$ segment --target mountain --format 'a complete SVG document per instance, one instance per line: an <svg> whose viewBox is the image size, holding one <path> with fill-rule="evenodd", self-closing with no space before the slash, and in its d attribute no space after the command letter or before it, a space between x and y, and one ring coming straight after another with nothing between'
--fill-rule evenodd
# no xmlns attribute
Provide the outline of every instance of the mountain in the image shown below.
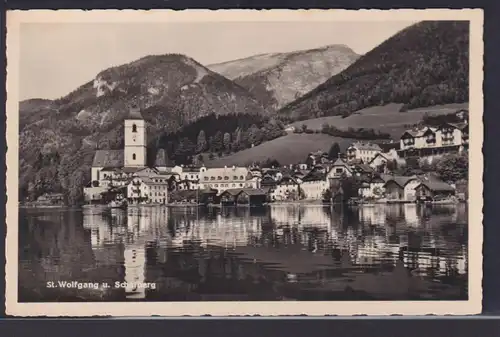
<svg viewBox="0 0 500 337"><path fill-rule="evenodd" d="M160 135L177 132L181 128L208 116L250 115L258 119L270 113L245 89L226 78L206 68L190 58L183 55L172 55L148 56L127 64L105 70L97 74L95 78L64 97L53 101L41 100L31 100L20 102L20 187L24 194L29 190L68 190L70 184L85 183L90 170L89 166L95 149L121 149L123 145L123 121L131 107L139 107L147 124L149 140L154 144Z"/></svg>
<svg viewBox="0 0 500 337"><path fill-rule="evenodd" d="M353 112L367 107L384 105L388 103L404 103L402 110L435 105L467 102L469 86L468 74L469 70L469 23L465 21L428 21L415 24L401 31L361 57L341 73L335 75L313 90L282 108L278 113L287 120L302 120L326 116L342 115L347 116Z"/></svg>
<svg viewBox="0 0 500 337"><path fill-rule="evenodd" d="M354 62L359 56L347 46L341 45L332 45L321 48L285 53L264 54L217 64L209 65L208 68L230 79L248 90L267 107L277 109L301 96L341 71Z"/></svg>

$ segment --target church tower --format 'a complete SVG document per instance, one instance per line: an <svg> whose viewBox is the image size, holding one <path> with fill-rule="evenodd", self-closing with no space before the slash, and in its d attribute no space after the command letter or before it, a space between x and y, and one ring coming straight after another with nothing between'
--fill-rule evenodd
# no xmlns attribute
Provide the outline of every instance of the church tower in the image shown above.
<svg viewBox="0 0 500 337"><path fill-rule="evenodd" d="M134 108L130 110L129 116L124 120L124 167L146 167L147 140L146 129L146 124L140 113L139 109Z"/></svg>

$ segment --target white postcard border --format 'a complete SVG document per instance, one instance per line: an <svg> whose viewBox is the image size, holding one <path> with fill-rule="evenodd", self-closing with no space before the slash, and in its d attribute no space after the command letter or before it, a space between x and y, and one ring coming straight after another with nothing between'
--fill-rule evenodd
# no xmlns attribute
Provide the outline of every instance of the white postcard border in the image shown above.
<svg viewBox="0 0 500 337"><path fill-rule="evenodd" d="M482 152L483 132L483 21L483 11L479 9L466 9L460 10L442 9L406 10L188 10L181 11L165 10L95 10L91 11L71 10L49 10L7 11L7 92L6 115L7 166L6 181L7 192L6 215L6 311L8 315L21 316L146 316L154 315L167 316L198 316L259 315L263 316L296 315L304 314L313 316L334 315L424 315L428 314L443 315L457 315L476 314L481 312L482 291L483 189L483 156ZM137 23L175 21L179 22L208 21L295 21L300 22L333 20L340 21L409 21L416 20L470 20L470 90L469 97L470 120L469 201L469 301L315 301L251 302L148 302L18 303L18 130L19 52L20 24L30 22L44 23L109 22Z"/></svg>

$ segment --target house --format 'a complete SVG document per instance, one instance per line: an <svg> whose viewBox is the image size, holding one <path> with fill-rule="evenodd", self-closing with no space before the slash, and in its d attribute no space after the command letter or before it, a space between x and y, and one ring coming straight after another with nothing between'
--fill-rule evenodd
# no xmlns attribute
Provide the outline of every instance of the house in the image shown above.
<svg viewBox="0 0 500 337"><path fill-rule="evenodd" d="M219 197L221 205L235 205L237 202L237 195L243 190L239 189L228 189L220 193Z"/></svg>
<svg viewBox="0 0 500 337"><path fill-rule="evenodd" d="M218 191L215 189L203 189L198 191L198 202L205 205L212 204L216 203Z"/></svg>
<svg viewBox="0 0 500 337"><path fill-rule="evenodd" d="M340 158L339 158L332 164L330 169L327 175L327 179L337 179L342 177L343 176L348 176L346 177L352 176L353 173L351 167L347 163L347 162Z"/></svg>
<svg viewBox="0 0 500 337"><path fill-rule="evenodd" d="M431 200L436 200L442 198L448 198L455 195L455 188L452 186L442 181L434 180L431 180L422 182L415 188L416 194L417 199L422 201Z"/></svg>
<svg viewBox="0 0 500 337"><path fill-rule="evenodd" d="M382 152L381 148L378 144L369 142L355 142L347 148L346 154L347 152L347 158L348 162L353 160L360 159L365 163L369 163L377 154Z"/></svg>
<svg viewBox="0 0 500 337"><path fill-rule="evenodd" d="M420 180L415 176L408 177L404 176L389 175L387 178L387 175L381 175L381 178L386 181L383 186L386 198L389 200L403 201L407 202L416 201L415 188L420 184Z"/></svg>
<svg viewBox="0 0 500 337"><path fill-rule="evenodd" d="M217 189L220 192L228 189L245 188L256 188L260 180L255 177L249 176L249 170L245 167L238 167L234 166L230 167L224 166L224 168L209 168L203 167L201 168L199 177L200 181L199 186L204 189L209 188Z"/></svg>
<svg viewBox="0 0 500 337"><path fill-rule="evenodd" d="M168 189L169 185L168 178L159 174L158 176L150 176L134 177L127 187L127 198L129 202L133 204L144 203L150 203L165 204L168 200Z"/></svg>
<svg viewBox="0 0 500 337"><path fill-rule="evenodd" d="M244 189L240 191L237 195L236 199L236 203L240 205L260 206L268 201L268 190L264 189L255 189Z"/></svg>
<svg viewBox="0 0 500 337"><path fill-rule="evenodd" d="M396 150L393 149L388 152L383 152L376 155L368 164L372 168L379 173L388 173L388 168L387 166L389 162L396 162L396 165L405 165L406 161L402 158L400 158Z"/></svg>
<svg viewBox="0 0 500 337"><path fill-rule="evenodd" d="M176 173L179 177L177 181L177 186L179 190L195 190L201 188L200 183L200 176L202 167L192 166L177 165L171 169L171 173Z"/></svg>
<svg viewBox="0 0 500 337"><path fill-rule="evenodd" d="M307 175L302 179L302 183L300 185L300 193L302 198L310 200L322 200L324 192L329 188L329 183L327 179L327 175L324 171L320 170L313 170Z"/></svg>
<svg viewBox="0 0 500 337"><path fill-rule="evenodd" d="M290 176L285 176L271 189L271 200L275 201L276 200L280 201L285 200L298 200L300 192L300 183L294 178Z"/></svg>
<svg viewBox="0 0 500 337"><path fill-rule="evenodd" d="M37 198L36 203L38 205L48 205L46 206L53 205L60 205L60 206L64 205L64 195L61 193L45 193Z"/></svg>
<svg viewBox="0 0 500 337"><path fill-rule="evenodd" d="M378 199L383 197L384 193L384 186L386 182L379 175L375 175L370 179L362 181L359 188L358 193L359 197L364 198L374 198Z"/></svg>
<svg viewBox="0 0 500 337"><path fill-rule="evenodd" d="M352 170L354 176L364 179L369 180L376 174L375 170L370 166L366 164L358 164L360 165L356 165L352 166L351 170Z"/></svg>
<svg viewBox="0 0 500 337"><path fill-rule="evenodd" d="M457 152L463 149L464 142L468 145L468 123L462 123L456 124L454 123L443 123L436 127L424 126L405 131L401 137L400 142L400 155L404 156L409 153L413 155L425 156L445 153L450 152Z"/></svg>

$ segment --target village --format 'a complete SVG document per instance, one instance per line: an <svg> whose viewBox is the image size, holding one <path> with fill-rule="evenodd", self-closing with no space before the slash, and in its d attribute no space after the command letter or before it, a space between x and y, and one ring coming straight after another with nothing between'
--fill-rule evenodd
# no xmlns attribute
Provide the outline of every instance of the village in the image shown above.
<svg viewBox="0 0 500 337"><path fill-rule="evenodd" d="M140 111L132 109L124 123L125 133L125 145L123 150L97 150L92 164L91 181L83 189L86 204L98 204L113 207L123 207L137 205L261 205L269 203L333 203L356 204L391 203L454 203L467 201L467 181L444 181L433 169L421 170L408 169L417 158L419 168L432 167L432 163L446 156L457 156L466 154L468 150L468 124L466 119L461 123L442 123L438 126L421 126L406 130L399 140L381 142L355 141L342 154L340 150L334 159L328 153L320 151L311 154L301 163L279 166L263 167L259 165L214 167L185 165L167 166L166 155L163 149L158 150L154 166L146 166L146 127ZM64 197L58 194L45 194L38 198L37 205L60 205Z"/></svg>

